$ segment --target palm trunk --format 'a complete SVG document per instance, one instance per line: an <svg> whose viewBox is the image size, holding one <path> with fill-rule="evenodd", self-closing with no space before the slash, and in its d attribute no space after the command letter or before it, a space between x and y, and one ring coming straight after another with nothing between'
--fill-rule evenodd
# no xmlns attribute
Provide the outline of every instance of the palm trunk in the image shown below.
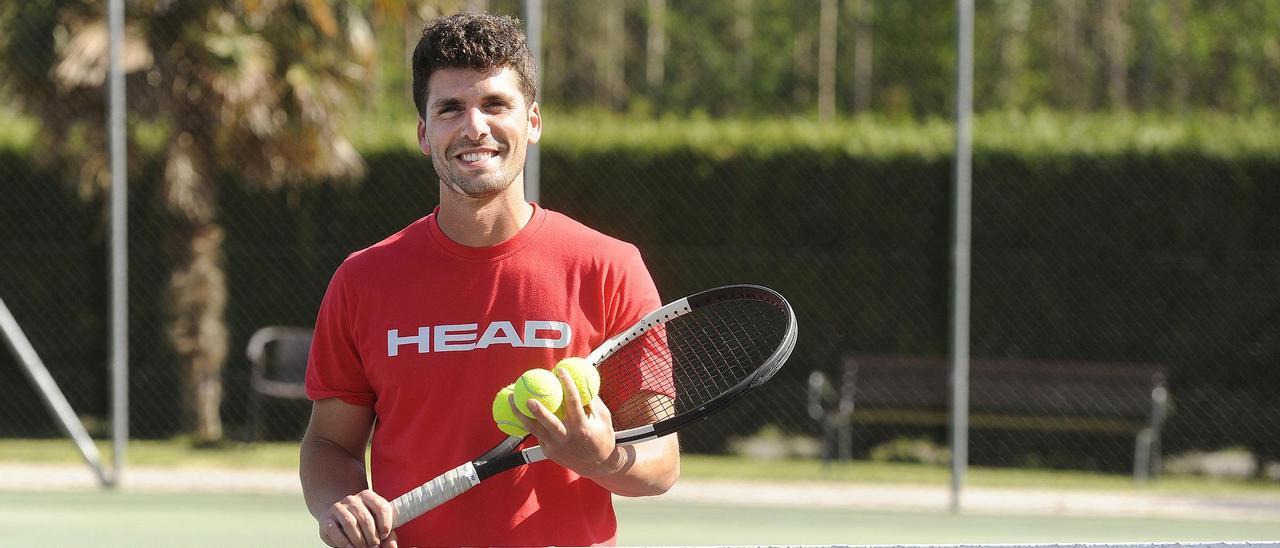
<svg viewBox="0 0 1280 548"><path fill-rule="evenodd" d="M221 247L224 230L214 222L187 225L174 236L181 252L169 285L171 322L170 339L184 366L184 396L189 403L186 421L196 444L212 443L223 437L220 409L222 398L222 373L228 348L228 332L224 319L226 296L225 276L221 266Z"/></svg>
<svg viewBox="0 0 1280 548"><path fill-rule="evenodd" d="M175 258L168 289L168 303L170 319L169 338L183 368L184 397L187 402L185 422L197 444L219 441L223 435L220 413L223 368L228 350L228 332L224 319L227 291L221 257L223 230L215 221L216 196L209 153L213 149L212 140L205 132L193 129L179 134L169 146L164 177L166 203L179 222L172 239ZM192 128L210 128L189 111L179 119L193 120Z"/></svg>

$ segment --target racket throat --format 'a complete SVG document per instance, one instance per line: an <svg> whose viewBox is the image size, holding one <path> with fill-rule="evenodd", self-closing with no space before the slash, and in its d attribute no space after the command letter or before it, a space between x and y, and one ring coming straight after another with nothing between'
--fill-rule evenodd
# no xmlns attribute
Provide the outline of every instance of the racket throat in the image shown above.
<svg viewBox="0 0 1280 548"><path fill-rule="evenodd" d="M476 463L476 474L481 481L493 476L514 468L533 462L537 462L537 460L527 460L526 453L533 449L538 449L539 460L546 459L539 448L531 448L521 451L507 454L494 458L490 460Z"/></svg>

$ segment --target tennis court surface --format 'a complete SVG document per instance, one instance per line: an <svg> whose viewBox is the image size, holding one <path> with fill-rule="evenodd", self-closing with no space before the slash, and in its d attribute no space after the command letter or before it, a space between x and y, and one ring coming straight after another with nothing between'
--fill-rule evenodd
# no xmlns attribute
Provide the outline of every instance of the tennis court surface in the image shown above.
<svg viewBox="0 0 1280 548"><path fill-rule="evenodd" d="M945 512L946 493L944 489L913 486L746 482L683 481L666 496L642 499L617 499L622 545L849 545L1190 542L1211 543L1280 540L1280 497L1216 498L1076 491L970 488L966 494L967 510L958 516ZM84 467L21 465L0 465L0 545L169 546L315 546L314 523L306 512L293 473L215 469L132 468L120 492L98 490Z"/></svg>

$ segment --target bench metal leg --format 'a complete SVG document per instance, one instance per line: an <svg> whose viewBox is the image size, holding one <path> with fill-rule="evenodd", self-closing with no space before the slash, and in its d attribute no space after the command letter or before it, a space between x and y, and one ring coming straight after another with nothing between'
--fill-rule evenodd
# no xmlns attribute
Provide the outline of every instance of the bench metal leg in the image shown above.
<svg viewBox="0 0 1280 548"><path fill-rule="evenodd" d="M842 421L839 429L839 459L843 461L850 461L853 459L852 452L852 426L851 421Z"/></svg>
<svg viewBox="0 0 1280 548"><path fill-rule="evenodd" d="M259 422L262 411L262 396L256 390L251 395L248 410L248 415L245 430L242 436L244 441L248 443L258 442L259 438Z"/></svg>
<svg viewBox="0 0 1280 548"><path fill-rule="evenodd" d="M824 470L829 471L834 456L836 440L834 424L828 417L824 417L822 424L823 428L822 443L822 457Z"/></svg>
<svg viewBox="0 0 1280 548"><path fill-rule="evenodd" d="M1134 458L1134 479L1135 483L1144 483L1151 478L1152 450L1154 436L1150 428L1145 428L1136 435Z"/></svg>

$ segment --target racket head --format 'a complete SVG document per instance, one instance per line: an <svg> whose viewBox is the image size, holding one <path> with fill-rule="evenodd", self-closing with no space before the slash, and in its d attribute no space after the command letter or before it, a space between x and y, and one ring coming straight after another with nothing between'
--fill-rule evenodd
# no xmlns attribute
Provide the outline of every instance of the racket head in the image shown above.
<svg viewBox="0 0 1280 548"><path fill-rule="evenodd" d="M782 294L758 285L734 285L707 290L669 304L648 315L629 330L603 345L586 358L599 368L602 380L600 396L613 415L615 432L621 432L644 427L636 436L645 439L660 436L707 417L768 380L781 368L793 350L797 337L797 322L791 307ZM620 434L619 443L633 441Z"/></svg>
<svg viewBox="0 0 1280 548"><path fill-rule="evenodd" d="M708 290L671 303L649 314L629 330L606 341L586 358L601 370L601 397L615 400L606 402L612 413L618 444L634 443L662 436L704 419L774 376L794 349L797 335L796 317L783 296L762 286L738 285ZM524 438L508 437L481 456L427 482L393 500L395 528L474 487L486 478L521 465L546 459L539 446L518 450Z"/></svg>

